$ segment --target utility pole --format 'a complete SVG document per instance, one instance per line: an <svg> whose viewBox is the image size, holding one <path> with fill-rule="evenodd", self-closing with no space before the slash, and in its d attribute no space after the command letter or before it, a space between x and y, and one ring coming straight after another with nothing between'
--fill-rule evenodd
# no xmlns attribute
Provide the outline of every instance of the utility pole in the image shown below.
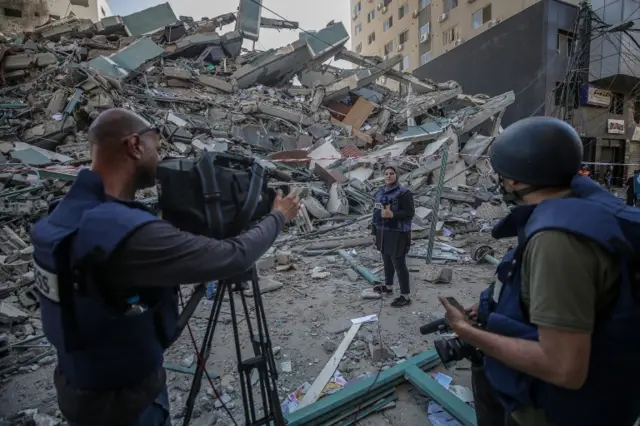
<svg viewBox="0 0 640 426"><path fill-rule="evenodd" d="M591 24L592 10L589 1L584 1L580 3L577 18L574 25L573 38L566 74L561 90L561 109L559 118L573 125L574 111L577 108L576 101L579 97L580 88L589 81L588 62L591 38Z"/></svg>

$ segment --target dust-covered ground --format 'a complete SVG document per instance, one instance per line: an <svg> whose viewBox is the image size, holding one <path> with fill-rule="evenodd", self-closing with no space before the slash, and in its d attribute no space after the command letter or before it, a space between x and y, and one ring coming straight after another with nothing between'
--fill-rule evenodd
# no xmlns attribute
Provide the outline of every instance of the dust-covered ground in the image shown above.
<svg viewBox="0 0 640 426"><path fill-rule="evenodd" d="M278 272L274 266L261 271L263 284L273 280L283 284L282 288L262 295L279 374L278 389L281 400L305 382L311 384L330 358L351 325L350 319L373 314L379 314L379 321L362 326L339 365L338 369L348 381L385 369L401 361L402 351L409 357L431 348L433 336L420 336L419 327L442 316L438 295L455 296L464 306L470 306L492 278L494 269L491 265L464 261L427 266L422 259L410 258L412 305L401 308L389 307L392 296L377 300L364 300L360 293L371 286L366 280L347 275L350 267L335 253L307 258L295 252L300 247L292 247L292 265L288 271ZM37 408L40 412L59 416L52 380L53 360L47 359L3 380L0 392L0 418L31 408ZM244 422L229 304L224 302L220 321L215 333L208 369L219 376L213 383L222 396L238 425ZM360 425L428 425L427 414L428 399L408 384L398 387L398 399L394 407L360 421ZM211 424L228 425L234 424L216 400L210 385L205 379L195 407L193 424L202 426ZM185 404L193 375L168 371L168 381L174 425L182 424ZM184 367L195 366L194 349L188 332L184 332L178 341L167 353L165 362ZM212 301L203 300L189 324L199 345L205 330ZM360 263L374 271L382 265L379 253L368 247L360 247L351 252ZM487 233L474 234L455 245L468 251L474 243L489 242L502 254L506 248L505 242L499 248ZM469 386L469 370L464 362L446 372L458 385ZM389 359L373 362L368 342L377 342L378 332L385 348L389 349ZM447 267L453 270L452 283L436 284L427 281L437 268ZM239 325L244 357L250 356L246 325L242 319ZM311 278L312 270L317 267L330 274L325 278Z"/></svg>

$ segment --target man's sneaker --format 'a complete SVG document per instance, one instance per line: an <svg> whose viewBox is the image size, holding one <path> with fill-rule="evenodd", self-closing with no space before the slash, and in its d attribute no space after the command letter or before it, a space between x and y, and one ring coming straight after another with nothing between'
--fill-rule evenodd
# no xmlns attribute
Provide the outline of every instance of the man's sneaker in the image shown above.
<svg viewBox="0 0 640 426"><path fill-rule="evenodd" d="M393 300L391 304L392 307L401 307L410 305L412 303L411 300L403 295L402 295Z"/></svg>
<svg viewBox="0 0 640 426"><path fill-rule="evenodd" d="M377 293L380 294L386 293L387 294L393 293L393 289L385 285L375 285L372 290Z"/></svg>

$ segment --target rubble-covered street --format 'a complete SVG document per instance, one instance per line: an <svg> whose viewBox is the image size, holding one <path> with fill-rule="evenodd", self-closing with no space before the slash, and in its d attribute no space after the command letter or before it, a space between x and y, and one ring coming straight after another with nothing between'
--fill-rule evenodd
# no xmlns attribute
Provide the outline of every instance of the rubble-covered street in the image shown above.
<svg viewBox="0 0 640 426"><path fill-rule="evenodd" d="M279 373L279 392L285 411L295 409L304 392L337 351L353 319L377 314L377 321L364 323L337 362L337 370L323 391L333 394L358 379L385 370L429 348L433 336L420 336L419 327L443 315L437 295L455 296L465 307L471 305L493 276L493 266L479 262L476 246L491 245L499 255L508 247L491 239L489 229L507 210L495 190L497 182L486 156L505 109L514 101L513 91L493 98L478 94L466 94L456 82L424 81L394 69L403 57L364 57L346 49L348 34L342 23L331 22L314 33L300 32L300 40L279 49L261 52L242 49L244 39L252 39L246 10L196 22L190 17L176 17L167 3L129 16L105 18L96 23L73 17L52 21L27 33L0 32L0 379L0 425L62 425L52 381L56 353L43 336L34 281L29 236L30 226L47 211L49 203L65 194L79 169L90 165L86 133L90 122L103 110L114 107L129 108L162 128L164 155L196 156L203 152L234 152L252 156L264 165L292 175L292 182L271 182L302 189L303 209L257 266ZM409 258L413 305L398 309L389 306L390 298L380 299L370 288L383 277L381 255L373 248L369 228L374 192L383 184L382 167L390 161L397 165L401 182L413 191L416 207ZM222 399L239 424L244 424L229 309L226 303L208 364ZM173 422L180 425L196 359L189 334L185 332L166 355ZM358 423L362 424L424 425L435 412L426 397L407 384L397 389L397 399ZM233 424L205 380L197 401L193 425ZM469 404L469 369L462 363L435 379ZM204 298L190 323L198 343L202 339L212 301ZM256 20L263 28L296 29L297 23L266 18ZM358 68L340 69L324 64L331 58L352 62ZM383 86L385 78L399 82L405 90L400 94ZM138 197L153 207L158 199L151 189ZM220 27L237 21L237 30L219 34ZM144 16L153 12L153 22ZM440 379L449 375L451 384Z"/></svg>

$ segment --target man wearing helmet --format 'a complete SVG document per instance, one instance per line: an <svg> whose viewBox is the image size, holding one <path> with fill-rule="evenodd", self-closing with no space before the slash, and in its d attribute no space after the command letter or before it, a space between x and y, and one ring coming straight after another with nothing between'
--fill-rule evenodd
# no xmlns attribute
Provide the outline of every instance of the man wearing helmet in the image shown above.
<svg viewBox="0 0 640 426"><path fill-rule="evenodd" d="M507 253L498 267L496 282L482 293L479 303L473 310L484 329L471 326L464 315L442 298L447 320L461 339L485 353L484 371L474 371L474 391L476 382L488 383L489 391L477 396L481 403L476 405L479 426L503 426L514 420L522 426L577 426L632 425L640 414L640 395L636 380L640 379L640 337L637 332L640 327L640 299L634 296L637 280L640 227L640 214L587 177L579 175L582 156L582 142L575 130L563 121L548 117L536 117L522 120L511 125L494 141L490 155L492 166L499 176L505 200L518 205L492 230L495 238L517 238L517 246ZM492 399L500 402L498 406L489 404Z"/></svg>

